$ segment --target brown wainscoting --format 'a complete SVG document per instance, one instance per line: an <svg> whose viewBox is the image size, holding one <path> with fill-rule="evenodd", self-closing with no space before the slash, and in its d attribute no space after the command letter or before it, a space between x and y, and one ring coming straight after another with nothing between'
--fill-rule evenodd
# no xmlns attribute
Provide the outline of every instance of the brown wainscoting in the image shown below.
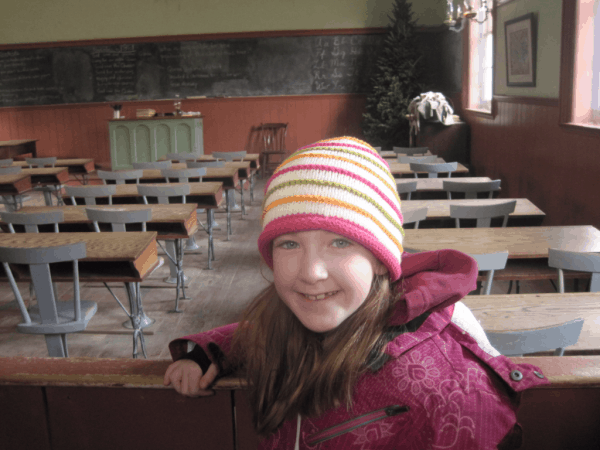
<svg viewBox="0 0 600 450"><path fill-rule="evenodd" d="M502 197L527 198L546 213L545 225L589 224L600 228L600 210L597 206L597 198L600 191L600 136L560 126L558 101L554 99L523 97L496 97L497 115L485 117L465 112L465 120L471 125L471 162L476 175L502 179Z"/></svg>
<svg viewBox="0 0 600 450"><path fill-rule="evenodd" d="M278 122L289 123L286 144L288 150L293 150L321 139L345 135L361 138L362 134L360 125L367 97L357 94L326 95L188 99L182 100L182 110L187 111L199 111L203 114L204 134L204 153L209 154L215 151L234 151L244 149L251 127L264 122ZM93 103L5 108L0 108L0 140L27 139L40 139L37 143L38 156L77 157L88 157L100 162L110 162L108 123L114 113L109 103ZM151 108L159 112L173 112L173 100L152 101L124 102L121 114L127 118L135 118L136 109Z"/></svg>

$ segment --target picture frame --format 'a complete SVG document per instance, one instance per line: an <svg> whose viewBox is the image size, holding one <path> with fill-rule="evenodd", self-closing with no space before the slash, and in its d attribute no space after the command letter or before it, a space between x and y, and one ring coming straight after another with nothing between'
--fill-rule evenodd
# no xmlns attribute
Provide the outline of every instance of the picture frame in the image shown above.
<svg viewBox="0 0 600 450"><path fill-rule="evenodd" d="M537 33L534 13L530 13L505 22L506 60L507 80L507 86L536 87L536 63Z"/></svg>

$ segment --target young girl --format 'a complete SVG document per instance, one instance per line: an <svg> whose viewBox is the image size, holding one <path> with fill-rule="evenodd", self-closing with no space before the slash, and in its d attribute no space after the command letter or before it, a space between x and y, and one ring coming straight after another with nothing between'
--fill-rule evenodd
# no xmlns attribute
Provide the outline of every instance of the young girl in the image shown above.
<svg viewBox="0 0 600 450"><path fill-rule="evenodd" d="M262 257L273 272L274 282L249 305L241 322L170 342L170 348L174 361L165 374L165 383L186 396L207 395L211 383L218 377L235 372L248 380L256 430L264 437L260 448L347 449L474 449L519 448L522 433L515 416L520 391L548 382L535 366L515 364L492 348L476 318L459 300L475 288L478 271L474 259L452 249L416 254L403 253L402 215L395 182L387 164L372 147L361 141L347 137L322 141L298 150L281 164L266 184L259 248ZM187 354L189 340L197 345Z"/></svg>

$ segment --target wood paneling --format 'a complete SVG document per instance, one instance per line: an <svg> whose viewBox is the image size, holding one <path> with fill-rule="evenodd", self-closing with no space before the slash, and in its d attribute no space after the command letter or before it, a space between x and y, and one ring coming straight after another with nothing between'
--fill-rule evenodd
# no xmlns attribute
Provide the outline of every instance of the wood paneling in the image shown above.
<svg viewBox="0 0 600 450"><path fill-rule="evenodd" d="M585 224L600 227L600 210L597 206L596 200L600 187L600 159L598 153L600 146L600 136L559 126L559 103L553 99L540 99L499 97L494 99L497 105L497 113L486 117L465 111L466 121L471 125L471 162L476 176L485 176L502 180L502 197L527 198L547 214L544 225L566 225Z"/></svg>
<svg viewBox="0 0 600 450"><path fill-rule="evenodd" d="M326 138L344 135L362 137L360 125L365 104L365 95L344 95L285 96L277 97L221 98L182 100L183 111L201 111L204 117L204 146L206 155L216 151L234 151L244 149L251 127L264 122L280 122L289 123L286 144L288 150L293 151L301 146ZM98 162L110 162L108 123L113 113L109 103L57 105L0 109L0 140L24 139L31 138L39 139L37 146L38 156L56 156L60 158L77 157L93 158ZM123 102L122 116L134 118L137 109L152 108L159 112L173 112L173 101Z"/></svg>

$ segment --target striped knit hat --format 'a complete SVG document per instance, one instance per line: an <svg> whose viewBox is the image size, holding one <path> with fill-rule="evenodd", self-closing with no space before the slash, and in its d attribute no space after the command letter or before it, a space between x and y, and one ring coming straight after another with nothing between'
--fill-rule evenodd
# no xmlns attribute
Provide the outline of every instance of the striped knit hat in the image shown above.
<svg viewBox="0 0 600 450"><path fill-rule="evenodd" d="M351 137L342 137L322 141L301 148L280 164L266 184L261 222L262 230L258 240L259 250L269 267L273 268L271 243L277 236L287 233L320 229L344 236L364 246L388 268L391 281L396 281L401 276L401 262L403 231L399 197L396 188L396 183L387 163L369 144Z"/></svg>

